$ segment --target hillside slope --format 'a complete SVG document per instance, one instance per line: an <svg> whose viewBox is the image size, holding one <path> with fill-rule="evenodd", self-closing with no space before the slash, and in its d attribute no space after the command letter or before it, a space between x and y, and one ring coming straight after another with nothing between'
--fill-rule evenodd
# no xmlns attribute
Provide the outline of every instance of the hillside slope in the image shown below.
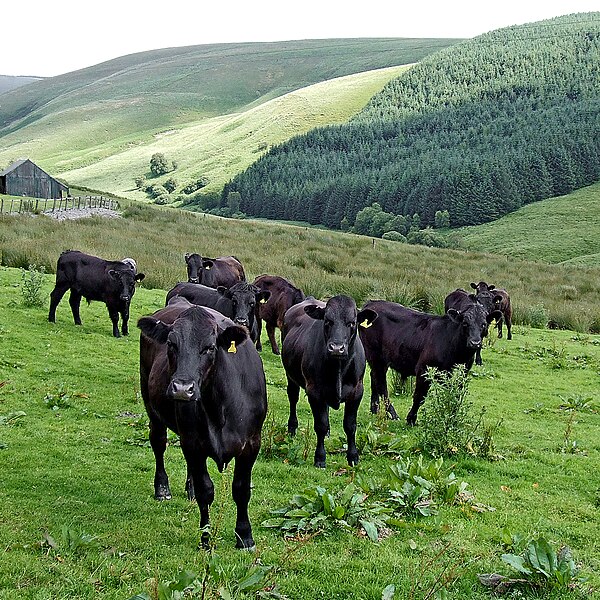
<svg viewBox="0 0 600 600"><path fill-rule="evenodd" d="M460 229L449 237L458 237L461 241L461 245L470 250L485 252L526 260L538 260L551 263L566 263L583 266L600 267L600 184L596 184L564 196L548 199L523 207L515 212L491 223Z"/></svg>
<svg viewBox="0 0 600 600"><path fill-rule="evenodd" d="M452 44L457 40L403 39L336 39L266 43L220 44L165 49L129 55L88 68L45 80L5 94L0 105L0 163L8 163L16 157L28 156L55 174L85 166L135 145L151 142L155 133L207 118L246 109L293 90L332 78L374 69L417 62L429 54Z"/></svg>
<svg viewBox="0 0 600 600"><path fill-rule="evenodd" d="M0 94L10 91L37 81L42 79L38 77L20 76L14 76L0 75Z"/></svg>
<svg viewBox="0 0 600 600"><path fill-rule="evenodd" d="M172 176L181 184L195 180L204 175L210 182L204 191L221 190L225 183L256 160L271 145L278 144L318 126L345 122L358 112L389 81L408 67L392 67L334 79L303 88L274 99L242 112L211 118L157 135L149 143L133 147L83 168L65 171L60 175L70 183L109 192L132 199L146 200L147 196L133 185L135 176L143 175L150 178L149 165L152 154L160 152L178 164L176 171L148 182L159 183Z"/></svg>
<svg viewBox="0 0 600 600"><path fill-rule="evenodd" d="M423 226L434 224L435 211L448 209L453 226L470 225L490 221L533 201L565 194L600 180L600 125L598 108L600 94L600 13L584 13L494 31L429 56L404 75L394 80L349 124L315 130L276 148L235 179L227 191L241 192L241 210L254 216L317 223L338 229L343 218L352 224L358 211L376 201L389 213L411 215L418 213Z"/></svg>

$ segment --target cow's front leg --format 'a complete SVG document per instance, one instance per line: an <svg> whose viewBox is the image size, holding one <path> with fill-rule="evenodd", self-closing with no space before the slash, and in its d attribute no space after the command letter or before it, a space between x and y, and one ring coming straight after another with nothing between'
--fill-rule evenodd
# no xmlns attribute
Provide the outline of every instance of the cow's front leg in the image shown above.
<svg viewBox="0 0 600 600"><path fill-rule="evenodd" d="M108 310L110 318L112 322L113 328L113 337L121 337L118 326L119 318L119 313L117 308L111 306L108 306Z"/></svg>
<svg viewBox="0 0 600 600"><path fill-rule="evenodd" d="M237 514L235 530L237 548L251 550L255 548L248 512L248 507L251 494L251 474L254 463L260 447L260 437L258 442L246 445L250 451L238 456L235 460L235 466L232 487L232 495L237 507Z"/></svg>
<svg viewBox="0 0 600 600"><path fill-rule="evenodd" d="M314 466L320 468L326 468L326 454L324 441L329 431L329 427L328 406L325 401L308 393L308 399L313 414L314 424L314 430L316 434L317 441L314 458Z"/></svg>
<svg viewBox="0 0 600 600"><path fill-rule="evenodd" d="M345 401L343 425L347 440L347 461L350 466L354 466L358 464L359 460L359 456L356 444L355 437L357 425L357 414L363 393L363 386L361 382L354 392L354 395Z"/></svg>
<svg viewBox="0 0 600 600"><path fill-rule="evenodd" d="M126 305L120 312L122 321L122 325L121 330L123 335L125 336L129 335L128 327L129 315L129 305Z"/></svg>
<svg viewBox="0 0 600 600"><path fill-rule="evenodd" d="M191 478L196 499L200 511L201 547L208 550L210 547L210 534L208 530L209 520L209 510L210 506L214 500L214 485L207 470L206 457L198 456L198 451L182 443L182 448L188 467L188 472L191 473Z"/></svg>
<svg viewBox="0 0 600 600"><path fill-rule="evenodd" d="M416 425L417 414L419 407L423 404L430 385L428 381L425 377L425 372L416 374L416 379L415 388L413 396L413 404L406 418L408 425L412 426Z"/></svg>
<svg viewBox="0 0 600 600"><path fill-rule="evenodd" d="M155 499L160 501L172 499L168 478L164 464L164 455L167 443L167 429L162 423L151 419L149 425L149 439L154 454L155 460L154 495Z"/></svg>
<svg viewBox="0 0 600 600"><path fill-rule="evenodd" d="M54 323L56 320L56 309L62 298L66 292L69 288L68 284L59 284L57 283L50 295L50 305L48 319L49 321Z"/></svg>

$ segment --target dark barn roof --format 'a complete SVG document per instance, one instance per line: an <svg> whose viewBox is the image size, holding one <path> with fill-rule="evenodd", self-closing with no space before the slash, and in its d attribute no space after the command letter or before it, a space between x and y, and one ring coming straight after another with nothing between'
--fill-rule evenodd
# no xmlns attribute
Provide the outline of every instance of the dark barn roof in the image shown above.
<svg viewBox="0 0 600 600"><path fill-rule="evenodd" d="M27 196L45 198L60 198L63 192L69 193L69 187L51 176L29 159L25 158L14 162L0 173L0 193L22 196Z"/></svg>

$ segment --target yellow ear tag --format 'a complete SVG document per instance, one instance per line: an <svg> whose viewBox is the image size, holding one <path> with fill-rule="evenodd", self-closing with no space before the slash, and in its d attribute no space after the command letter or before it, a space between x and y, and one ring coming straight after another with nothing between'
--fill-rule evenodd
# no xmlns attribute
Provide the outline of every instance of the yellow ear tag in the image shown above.
<svg viewBox="0 0 600 600"><path fill-rule="evenodd" d="M237 350L235 342L232 339L231 344L228 350L228 353L236 353L237 351Z"/></svg>
<svg viewBox="0 0 600 600"><path fill-rule="evenodd" d="M267 299L262 298L259 302L260 304L264 304L267 303Z"/></svg>
<svg viewBox="0 0 600 600"><path fill-rule="evenodd" d="M492 328L496 326L497 322L496 323L496 319L493 319L490 323L490 327L492 327Z"/></svg>
<svg viewBox="0 0 600 600"><path fill-rule="evenodd" d="M360 325L364 328L368 328L372 326L372 323L367 320L369 319L365 319Z"/></svg>
<svg viewBox="0 0 600 600"><path fill-rule="evenodd" d="M205 266L205 268L204 266L205 270L209 270L212 268L209 266Z"/></svg>

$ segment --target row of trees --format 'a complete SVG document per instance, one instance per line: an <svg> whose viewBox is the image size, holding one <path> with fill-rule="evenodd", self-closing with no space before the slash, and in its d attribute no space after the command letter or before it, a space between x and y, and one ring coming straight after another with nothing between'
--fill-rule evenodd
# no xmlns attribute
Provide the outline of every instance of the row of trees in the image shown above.
<svg viewBox="0 0 600 600"><path fill-rule="evenodd" d="M392 82L349 124L317 129L274 148L225 187L220 205L224 207L229 192L240 192L242 212L267 218L303 221L339 228L354 222L359 211L377 202L384 212L394 215L419 215L422 228L435 225L436 213L447 212L453 227L490 221L531 202L567 193L600 180L600 114L597 109L600 98L600 18L596 12L584 15L572 15L537 24L499 30L437 53Z"/></svg>

